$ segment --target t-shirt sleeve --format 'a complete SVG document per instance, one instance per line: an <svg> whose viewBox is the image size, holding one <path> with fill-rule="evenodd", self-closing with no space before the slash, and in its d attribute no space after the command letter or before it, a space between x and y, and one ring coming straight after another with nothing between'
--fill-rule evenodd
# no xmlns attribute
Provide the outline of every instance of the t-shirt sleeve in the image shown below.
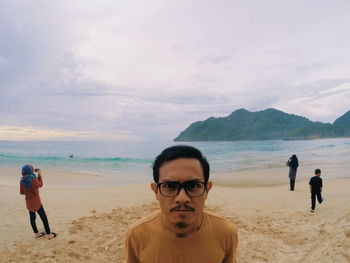
<svg viewBox="0 0 350 263"><path fill-rule="evenodd" d="M309 183L309 185L312 185L312 178L310 178Z"/></svg>
<svg viewBox="0 0 350 263"><path fill-rule="evenodd" d="M323 187L323 182L321 178L320 179L320 187Z"/></svg>
<svg viewBox="0 0 350 263"><path fill-rule="evenodd" d="M228 249L224 259L222 262L223 263L236 263L237 261L237 250L238 238L237 229L234 227L231 234L229 239L228 240Z"/></svg>
<svg viewBox="0 0 350 263"><path fill-rule="evenodd" d="M133 232L130 230L129 230L126 237L125 245L126 259L125 263L141 263L138 258L138 254L137 243L136 239L134 236Z"/></svg>

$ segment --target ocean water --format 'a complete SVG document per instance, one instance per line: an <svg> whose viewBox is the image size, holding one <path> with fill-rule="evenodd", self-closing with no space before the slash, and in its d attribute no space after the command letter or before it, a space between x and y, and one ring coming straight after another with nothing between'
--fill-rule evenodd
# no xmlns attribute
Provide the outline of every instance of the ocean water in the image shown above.
<svg viewBox="0 0 350 263"><path fill-rule="evenodd" d="M154 159L163 149L169 146L181 143L167 142L86 142L38 141L0 141L0 167L18 168L20 174L21 167L27 163L32 163L37 167L67 171L75 171L93 174L113 179L115 184L125 184L137 182L148 182L152 177L151 165ZM190 142L182 143L194 146L201 150L208 160L211 166L211 177L230 174L234 176L234 172L243 171L280 168L285 167L286 160L293 154L297 154L301 166L313 168L322 167L350 167L350 138L345 139L328 139L297 141L285 141L281 140L261 141L210 142ZM73 158L68 157L73 154Z"/></svg>

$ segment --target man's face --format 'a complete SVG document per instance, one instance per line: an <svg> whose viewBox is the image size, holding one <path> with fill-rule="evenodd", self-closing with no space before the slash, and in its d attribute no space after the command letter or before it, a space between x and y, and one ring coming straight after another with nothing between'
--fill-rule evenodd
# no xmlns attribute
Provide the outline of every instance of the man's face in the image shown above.
<svg viewBox="0 0 350 263"><path fill-rule="evenodd" d="M173 197L166 197L162 196L156 184L152 182L151 187L154 192L162 210L163 222L165 226L171 226L169 227L178 233L182 233L186 234L194 228L199 227L202 219L202 214L209 189L211 189L212 183L209 181L205 192L201 196L195 197L189 197L183 187L180 191L179 194ZM164 163L159 170L159 183L168 182L177 182L182 183L193 180L204 182L204 177L202 168L200 163L197 159L191 158L180 158Z"/></svg>

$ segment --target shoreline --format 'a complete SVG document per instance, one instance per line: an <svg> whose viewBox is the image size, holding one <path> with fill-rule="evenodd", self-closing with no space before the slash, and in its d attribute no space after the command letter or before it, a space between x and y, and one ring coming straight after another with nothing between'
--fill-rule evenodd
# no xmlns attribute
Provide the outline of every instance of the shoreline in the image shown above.
<svg viewBox="0 0 350 263"><path fill-rule="evenodd" d="M65 170L49 169L43 169L44 185L55 188L103 188L109 186L115 187L142 184L147 184L153 181L153 177L149 171L142 176L132 176L125 180L128 175L113 176ZM225 187L256 187L289 184L288 172L288 168L284 167L278 167L276 168L271 168L244 170L234 172L210 174L210 179L217 185ZM8 168L0 167L0 185L18 186L20 178L20 168ZM350 178L349 170L350 166L344 166L342 167L329 167L321 168L322 172L322 177L328 180ZM296 182L309 180L313 175L315 169L308 167L302 167L298 169Z"/></svg>

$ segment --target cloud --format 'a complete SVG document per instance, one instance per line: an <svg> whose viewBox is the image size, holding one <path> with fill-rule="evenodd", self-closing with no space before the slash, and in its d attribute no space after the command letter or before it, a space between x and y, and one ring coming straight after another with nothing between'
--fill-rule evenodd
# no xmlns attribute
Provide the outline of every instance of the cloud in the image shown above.
<svg viewBox="0 0 350 263"><path fill-rule="evenodd" d="M348 79L350 52L348 48L350 20L347 13L350 7L347 1L238 1L219 1L208 0L184 1L111 1L45 1L34 2L14 1L0 2L0 117L3 127L24 127L21 131L28 134L29 128L43 133L33 132L44 136L52 129L59 138L68 137L114 138L172 139L192 122L205 119L211 116L226 116L236 109L261 110L272 107L318 120L332 122L348 109Z"/></svg>
<svg viewBox="0 0 350 263"><path fill-rule="evenodd" d="M127 132L123 131L118 131L114 134L91 131L83 131L77 132L69 130L42 129L34 129L30 127L22 127L2 126L0 129L0 137L9 140L78 140L97 140L104 140L105 136L108 136L108 139L130 141L136 141L141 139L141 138Z"/></svg>
<svg viewBox="0 0 350 263"><path fill-rule="evenodd" d="M290 91L285 93L285 97L277 104L277 107L290 113L293 113L307 117L314 121L333 122L344 113L349 110L349 106L344 102L350 100L350 79L328 79L315 82L298 84L297 86L290 87ZM289 97L296 97L290 101Z"/></svg>

